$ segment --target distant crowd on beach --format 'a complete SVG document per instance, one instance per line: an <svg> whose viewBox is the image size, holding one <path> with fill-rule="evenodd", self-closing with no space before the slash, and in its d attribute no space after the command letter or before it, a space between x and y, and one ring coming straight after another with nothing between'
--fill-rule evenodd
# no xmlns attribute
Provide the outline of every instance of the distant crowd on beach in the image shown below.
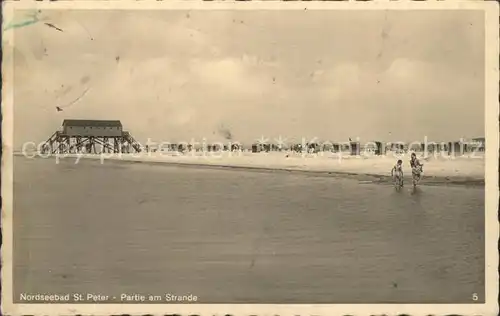
<svg viewBox="0 0 500 316"><path fill-rule="evenodd" d="M338 143L329 142L321 143L316 142L285 145L268 143L255 143L248 146L238 143L227 142L227 144L221 143L203 144L197 145L178 143L170 143L159 148L147 145L144 149L148 152L155 152L159 150L163 152L177 152L181 153L185 152L200 151L210 152L231 151L243 151L255 153L266 152L284 152L307 153L311 154L323 152L340 153L344 153L352 155L358 155L368 152L375 155L383 155L390 152L400 154L411 152L444 153L457 155L475 152L484 152L485 148L484 143L484 138L479 138L468 141L445 142L439 143L434 142L422 143L413 143L409 144L400 142L394 143L370 142L363 145L359 142L353 141Z"/></svg>
<svg viewBox="0 0 500 316"><path fill-rule="evenodd" d="M255 153L284 152L288 154L308 154L329 153L355 156L368 155L402 154L413 152L431 154L440 154L457 156L485 151L485 138L480 138L450 142L414 142L410 143L398 142L384 142L375 141L363 143L359 141L333 142L319 142L285 143L258 142L251 144L244 144L230 140L223 142L203 143L169 142L141 144L131 137L119 139L108 137L77 137L73 140L66 136L63 138L50 139L40 147L41 153L59 152L76 153L108 153L159 152L164 153L169 152L183 154L194 152L244 152Z"/></svg>

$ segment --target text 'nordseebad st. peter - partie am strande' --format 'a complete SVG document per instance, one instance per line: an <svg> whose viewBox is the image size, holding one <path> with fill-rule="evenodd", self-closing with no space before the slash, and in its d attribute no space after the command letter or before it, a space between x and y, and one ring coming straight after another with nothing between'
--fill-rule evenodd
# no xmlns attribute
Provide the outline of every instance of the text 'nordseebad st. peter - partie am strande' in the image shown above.
<svg viewBox="0 0 500 316"><path fill-rule="evenodd" d="M190 293L180 295L171 293L165 293L158 295L130 293L123 293L116 295L108 295L93 293L49 294L33 294L21 293L19 299L20 303L99 303L140 303L157 302L170 303L168 302L177 303L184 303L197 302L199 297Z"/></svg>

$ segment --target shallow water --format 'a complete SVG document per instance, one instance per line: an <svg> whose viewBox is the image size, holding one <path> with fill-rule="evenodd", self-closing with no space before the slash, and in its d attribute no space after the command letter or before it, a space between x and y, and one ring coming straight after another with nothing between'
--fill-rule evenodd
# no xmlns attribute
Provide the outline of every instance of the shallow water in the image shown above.
<svg viewBox="0 0 500 316"><path fill-rule="evenodd" d="M118 296L122 293L197 295L199 302L250 303L381 303L388 302L411 303L472 303L472 294L477 293L481 302L484 296L484 188L442 187L423 187L413 196L406 187L401 193L386 185L361 184L357 181L294 174L217 170L187 167L157 166L84 160L76 165L68 158L57 164L52 160L15 158L14 174L14 300L18 301L20 293L97 293Z"/></svg>

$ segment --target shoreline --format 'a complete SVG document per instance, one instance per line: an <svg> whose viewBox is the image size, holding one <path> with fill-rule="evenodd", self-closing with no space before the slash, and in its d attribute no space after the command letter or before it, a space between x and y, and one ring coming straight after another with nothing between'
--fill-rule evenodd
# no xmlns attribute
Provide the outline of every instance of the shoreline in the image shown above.
<svg viewBox="0 0 500 316"><path fill-rule="evenodd" d="M309 176L357 180L366 184L381 184L392 185L392 178L389 173L385 174L334 170L313 170L301 168L279 167L240 165L236 164L205 162L207 163L189 161L183 162L179 161L159 160L149 160L130 157L121 158L115 157L107 157L103 159L106 162L132 164L140 164L169 167L170 166L190 168L199 168L219 170L259 172L266 173L299 174ZM425 173L419 186L450 186L473 187L485 187L485 179L476 177L464 176L438 176L426 175ZM101 155L84 156L72 155L68 155L62 158L85 159L97 161L101 161ZM13 153L17 157L23 157L26 159L51 159L55 157L45 158L41 157L29 158L20 153ZM404 181L406 186L411 185L411 177L404 175Z"/></svg>

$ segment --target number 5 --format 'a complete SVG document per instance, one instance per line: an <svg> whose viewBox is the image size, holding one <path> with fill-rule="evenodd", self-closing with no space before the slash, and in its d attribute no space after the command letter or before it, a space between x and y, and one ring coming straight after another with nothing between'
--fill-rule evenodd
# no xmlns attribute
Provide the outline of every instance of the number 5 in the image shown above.
<svg viewBox="0 0 500 316"><path fill-rule="evenodd" d="M478 296L477 293L473 293L472 296L473 301L477 301L478 300Z"/></svg>

